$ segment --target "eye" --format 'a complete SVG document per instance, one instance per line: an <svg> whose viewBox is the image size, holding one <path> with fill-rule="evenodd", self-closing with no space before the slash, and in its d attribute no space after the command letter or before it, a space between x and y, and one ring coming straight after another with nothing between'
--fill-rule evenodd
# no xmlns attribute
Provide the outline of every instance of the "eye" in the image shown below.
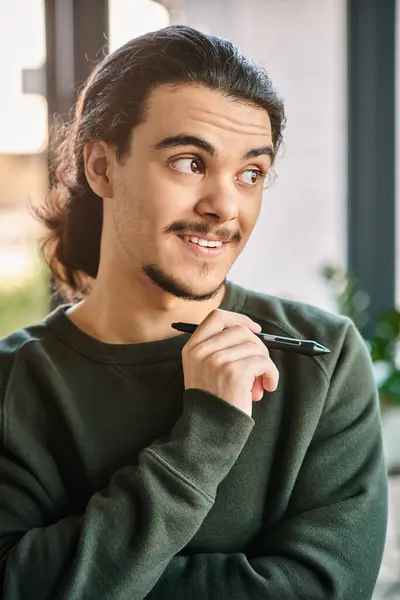
<svg viewBox="0 0 400 600"><path fill-rule="evenodd" d="M246 169L240 173L236 177L240 182L250 186L254 186L261 181L265 179L266 174L261 171L257 169Z"/></svg>
<svg viewBox="0 0 400 600"><path fill-rule="evenodd" d="M172 168L180 172L188 174L196 174L196 175L204 173L204 166L201 160L196 158L190 157L183 157L185 158L180 158L173 160L170 164Z"/></svg>

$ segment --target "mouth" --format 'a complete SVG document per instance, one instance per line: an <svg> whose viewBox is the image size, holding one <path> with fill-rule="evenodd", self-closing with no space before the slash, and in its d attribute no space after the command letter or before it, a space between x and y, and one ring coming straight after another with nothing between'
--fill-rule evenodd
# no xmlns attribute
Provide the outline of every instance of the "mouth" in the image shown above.
<svg viewBox="0 0 400 600"><path fill-rule="evenodd" d="M182 242L183 249L195 256L205 258L217 258L221 256L225 253L228 243L229 242L222 242L219 246L215 247L207 246L202 246L195 242L190 241L188 238L183 235L177 235L178 239Z"/></svg>

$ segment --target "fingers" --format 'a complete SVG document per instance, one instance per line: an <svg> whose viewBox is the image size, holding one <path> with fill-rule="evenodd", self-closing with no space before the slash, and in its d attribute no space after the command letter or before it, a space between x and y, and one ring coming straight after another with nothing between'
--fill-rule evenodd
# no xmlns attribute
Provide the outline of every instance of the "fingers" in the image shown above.
<svg viewBox="0 0 400 600"><path fill-rule="evenodd" d="M201 359L218 352L222 350L227 350L232 347L244 343L248 342L256 345L256 350L269 356L268 350L264 343L244 324L240 324L229 327L194 345L192 343L192 351L195 351L199 359ZM231 360L237 360L236 357ZM254 347L252 352L255 353Z"/></svg>
<svg viewBox="0 0 400 600"><path fill-rule="evenodd" d="M213 363L218 366L221 366L226 363L232 363L247 357L259 354L261 357L264 353L258 351L258 349L251 340L247 342L239 342L236 344L229 347L223 347L220 349L207 355Z"/></svg>
<svg viewBox="0 0 400 600"><path fill-rule="evenodd" d="M192 335L188 343L189 347L193 347L214 335L221 332L225 329L237 325L244 325L254 333L261 331L261 327L251 319L245 315L229 311L218 309L216 309L207 316Z"/></svg>
<svg viewBox="0 0 400 600"><path fill-rule="evenodd" d="M198 327L184 347L182 353L185 375L185 384L203 389L216 389L222 398L225 391L228 398L239 396L239 400L250 393L249 402L261 400L265 390L271 392L277 389L279 378L279 372L270 357L268 349L261 339L253 334L261 332L261 327L245 315L218 309L211 312ZM247 392L240 390L246 380L248 383Z"/></svg>

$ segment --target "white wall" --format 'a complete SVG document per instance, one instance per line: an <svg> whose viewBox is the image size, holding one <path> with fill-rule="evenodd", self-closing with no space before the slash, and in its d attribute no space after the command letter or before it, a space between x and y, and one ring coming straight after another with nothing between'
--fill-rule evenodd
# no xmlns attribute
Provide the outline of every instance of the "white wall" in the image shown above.
<svg viewBox="0 0 400 600"><path fill-rule="evenodd" d="M185 23L211 33L231 39L246 54L264 64L280 94L284 97L288 120L283 154L277 165L278 178L266 194L262 214L247 248L232 269L229 277L241 285L263 292L299 299L330 309L335 309L325 283L319 273L320 267L327 262L344 266L346 261L346 9L344 0L181 0Z"/></svg>
<svg viewBox="0 0 400 600"><path fill-rule="evenodd" d="M395 264L396 286L395 290L396 298L396 306L400 306L400 117L398 116L400 113L400 0L397 0L396 5L396 74L396 106L397 110L396 129L396 210L396 266Z"/></svg>

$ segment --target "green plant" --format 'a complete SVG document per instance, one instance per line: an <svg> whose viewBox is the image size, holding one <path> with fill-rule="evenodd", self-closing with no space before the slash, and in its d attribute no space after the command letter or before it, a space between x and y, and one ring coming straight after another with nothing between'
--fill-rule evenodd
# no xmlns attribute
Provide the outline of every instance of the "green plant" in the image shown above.
<svg viewBox="0 0 400 600"><path fill-rule="evenodd" d="M370 342L370 349L371 357L375 365L382 367L384 375L379 383L379 388L382 405L400 405L400 372L399 367L400 333L400 313L394 309L384 314L379 320L373 331Z"/></svg>
<svg viewBox="0 0 400 600"><path fill-rule="evenodd" d="M362 289L357 279L350 272L338 267L334 267L330 265L325 265L322 270L322 275L329 284L333 296L339 313L351 318L359 330L362 330L369 321L368 308L370 301L369 296Z"/></svg>
<svg viewBox="0 0 400 600"><path fill-rule="evenodd" d="M374 366L382 406L393 405L400 405L400 363L399 359L400 345L400 312L394 309L382 315L373 329L371 335L366 340ZM368 307L370 303L370 298L352 273L343 269L327 265L322 268L322 275L329 285L339 313L350 317L361 332L369 322Z"/></svg>

